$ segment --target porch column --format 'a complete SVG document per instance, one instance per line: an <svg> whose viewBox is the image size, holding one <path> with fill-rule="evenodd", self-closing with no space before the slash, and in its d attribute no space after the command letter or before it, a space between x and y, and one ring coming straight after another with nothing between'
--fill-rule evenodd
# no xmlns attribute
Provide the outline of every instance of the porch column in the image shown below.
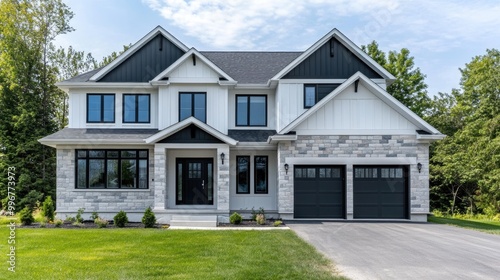
<svg viewBox="0 0 500 280"><path fill-rule="evenodd" d="M159 147L155 146L154 153L154 210L162 210L166 209L166 149L163 147Z"/></svg>
<svg viewBox="0 0 500 280"><path fill-rule="evenodd" d="M230 153L229 146L224 146L226 147L221 147L217 148L217 155L216 159L217 165L217 210L225 211L229 211L229 200L230 196L229 189L229 171ZM221 155L224 152L224 164L222 164Z"/></svg>

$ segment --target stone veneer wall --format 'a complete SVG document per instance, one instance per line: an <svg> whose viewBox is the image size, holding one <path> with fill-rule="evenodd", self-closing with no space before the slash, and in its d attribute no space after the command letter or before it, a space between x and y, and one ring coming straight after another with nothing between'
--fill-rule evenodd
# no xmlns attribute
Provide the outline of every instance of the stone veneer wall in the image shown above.
<svg viewBox="0 0 500 280"><path fill-rule="evenodd" d="M409 165L410 187L410 220L421 221L427 220L426 215L429 211L429 143L419 143L414 135L390 135L356 136L298 136L297 141L283 142L278 144L279 171L278 208L281 216L285 218L293 218L294 193L293 188L293 168L291 164L287 175L283 167L287 160L294 159L295 164L302 164L297 162L303 162L307 164L315 159L324 158L321 164L346 165L346 196L347 218L352 220L353 210L353 166L365 164L395 165L401 158L401 165ZM423 166L420 174L415 166L419 161ZM368 158L377 158L374 160L365 160ZM327 160L331 158L331 164Z"/></svg>
<svg viewBox="0 0 500 280"><path fill-rule="evenodd" d="M84 218L87 218L93 211L97 211L100 216L107 219L112 219L115 214L121 210L126 211L130 221L140 221L145 209L150 206L154 207L154 188L152 182L154 175L153 149L149 153L149 189L145 190L108 190L104 189L98 190L87 190L75 189L75 149L63 149L57 149L57 181L56 204L56 209L59 218L64 219L66 215L74 216L79 208L85 208Z"/></svg>

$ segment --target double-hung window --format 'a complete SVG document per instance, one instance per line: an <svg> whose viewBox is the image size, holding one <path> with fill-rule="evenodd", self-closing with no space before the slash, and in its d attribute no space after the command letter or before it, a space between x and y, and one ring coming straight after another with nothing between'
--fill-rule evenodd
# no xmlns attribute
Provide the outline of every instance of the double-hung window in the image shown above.
<svg viewBox="0 0 500 280"><path fill-rule="evenodd" d="M263 95L236 95L236 126L267 126L267 96Z"/></svg>
<svg viewBox="0 0 500 280"><path fill-rule="evenodd" d="M304 87L304 108L310 108L338 87L341 84L305 84Z"/></svg>
<svg viewBox="0 0 500 280"><path fill-rule="evenodd" d="M150 123L150 94L123 94L123 123Z"/></svg>
<svg viewBox="0 0 500 280"><path fill-rule="evenodd" d="M179 122L187 118L192 116L201 121L206 123L206 93L195 93L181 92L179 95Z"/></svg>
<svg viewBox="0 0 500 280"><path fill-rule="evenodd" d="M147 189L148 187L148 150L76 150L76 189Z"/></svg>
<svg viewBox="0 0 500 280"><path fill-rule="evenodd" d="M115 123L115 94L87 94L87 123Z"/></svg>

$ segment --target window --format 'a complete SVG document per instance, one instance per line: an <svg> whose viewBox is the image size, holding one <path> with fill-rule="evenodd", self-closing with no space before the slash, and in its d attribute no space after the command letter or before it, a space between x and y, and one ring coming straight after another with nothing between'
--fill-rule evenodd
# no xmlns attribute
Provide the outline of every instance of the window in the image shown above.
<svg viewBox="0 0 500 280"><path fill-rule="evenodd" d="M148 150L76 150L76 189L147 189L148 187Z"/></svg>
<svg viewBox="0 0 500 280"><path fill-rule="evenodd" d="M354 177L357 178L378 178L378 168L355 168L355 172Z"/></svg>
<svg viewBox="0 0 500 280"><path fill-rule="evenodd" d="M237 95L236 98L236 126L267 126L267 96L259 95L261 96L249 96Z"/></svg>
<svg viewBox="0 0 500 280"><path fill-rule="evenodd" d="M309 108L313 106L322 99L338 87L341 84L308 84L304 85L304 108Z"/></svg>
<svg viewBox="0 0 500 280"><path fill-rule="evenodd" d="M87 123L115 123L115 94L87 94Z"/></svg>
<svg viewBox="0 0 500 280"><path fill-rule="evenodd" d="M150 123L150 94L123 94L123 123Z"/></svg>
<svg viewBox="0 0 500 280"><path fill-rule="evenodd" d="M249 194L250 192L250 157L248 156L237 156L236 158L237 164L236 169L237 167L236 175L237 173L236 184L237 184L236 189L236 193L239 194Z"/></svg>
<svg viewBox="0 0 500 280"><path fill-rule="evenodd" d="M255 156L254 159L254 193L257 194L267 194L268 192L268 157L266 156Z"/></svg>
<svg viewBox="0 0 500 280"><path fill-rule="evenodd" d="M206 122L206 93L179 93L179 122L189 117L193 116L197 119L203 122Z"/></svg>

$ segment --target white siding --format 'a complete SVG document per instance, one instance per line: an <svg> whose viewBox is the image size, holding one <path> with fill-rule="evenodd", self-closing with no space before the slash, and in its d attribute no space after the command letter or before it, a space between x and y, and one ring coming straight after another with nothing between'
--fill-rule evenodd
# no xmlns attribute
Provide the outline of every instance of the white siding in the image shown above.
<svg viewBox="0 0 500 280"><path fill-rule="evenodd" d="M169 82L188 82L192 83L203 82L211 82L218 83L220 74L218 74L202 61L198 58L196 58L196 65L193 64L192 58L188 58L181 64L170 73L169 78Z"/></svg>
<svg viewBox="0 0 500 280"><path fill-rule="evenodd" d="M294 120L299 116L307 110L304 108L303 101L304 97L303 92L304 88L303 83L279 83L277 90L277 101L276 99L277 106L278 124L277 130L279 131Z"/></svg>
<svg viewBox="0 0 500 280"><path fill-rule="evenodd" d="M144 89L131 87L130 89L117 88L107 89L78 89L70 90L69 95L69 128L158 128L158 94L156 89ZM115 123L87 123L87 93L100 93L115 94ZM144 124L146 123L122 123L123 111L123 94L135 94L150 94L150 123Z"/></svg>
<svg viewBox="0 0 500 280"><path fill-rule="evenodd" d="M322 107L308 118L295 129L298 134L343 134L347 133L354 134L364 134L374 130L391 132L398 131L401 133L415 133L417 127L373 94L360 84L357 92L354 92L354 85L352 85Z"/></svg>
<svg viewBox="0 0 500 280"><path fill-rule="evenodd" d="M179 92L205 92L207 101L207 124L225 134L227 134L228 96L227 88L216 85L207 84L191 85L183 85L177 84L159 88L159 128L160 130L179 122Z"/></svg>
<svg viewBox="0 0 500 280"><path fill-rule="evenodd" d="M238 211L245 210L252 210L252 206L256 211L261 207L267 211L270 210L277 210L277 162L277 155L276 151L266 151L244 150L230 150L230 210ZM236 194L236 155L241 156L250 156L250 194ZM265 156L268 155L268 181L268 194L254 194L254 156Z"/></svg>
<svg viewBox="0 0 500 280"><path fill-rule="evenodd" d="M256 129L276 129L276 113L275 94L273 90L241 89L237 90L229 90L228 105L229 110L228 113L228 125L229 129L243 129L247 130ZM236 95L267 95L267 127L246 127L236 126Z"/></svg>

